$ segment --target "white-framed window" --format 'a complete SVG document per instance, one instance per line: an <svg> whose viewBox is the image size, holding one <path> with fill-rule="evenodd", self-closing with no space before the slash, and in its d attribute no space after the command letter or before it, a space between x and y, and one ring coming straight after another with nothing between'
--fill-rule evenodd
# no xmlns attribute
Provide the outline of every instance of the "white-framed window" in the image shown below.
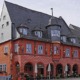
<svg viewBox="0 0 80 80"><path fill-rule="evenodd" d="M54 46L54 54L58 54L59 52L58 47L56 46Z"/></svg>
<svg viewBox="0 0 80 80"><path fill-rule="evenodd" d="M70 57L70 49L66 49L65 52L65 57Z"/></svg>
<svg viewBox="0 0 80 80"><path fill-rule="evenodd" d="M2 71L6 72L6 64L3 64L2 67Z"/></svg>
<svg viewBox="0 0 80 80"><path fill-rule="evenodd" d="M19 27L19 32L24 35L27 35L28 31L27 28L21 27L20 29Z"/></svg>
<svg viewBox="0 0 80 80"><path fill-rule="evenodd" d="M43 54L43 45L38 45L38 54Z"/></svg>
<svg viewBox="0 0 80 80"><path fill-rule="evenodd" d="M38 38L42 38L42 31L35 31L35 36L40 37Z"/></svg>
<svg viewBox="0 0 80 80"><path fill-rule="evenodd" d="M54 36L60 37L60 31L58 30L51 30L51 34L52 38Z"/></svg>
<svg viewBox="0 0 80 80"><path fill-rule="evenodd" d="M20 33L24 32L23 31L23 28L19 28Z"/></svg>
<svg viewBox="0 0 80 80"><path fill-rule="evenodd" d="M8 46L4 46L4 53L8 53Z"/></svg>
<svg viewBox="0 0 80 80"><path fill-rule="evenodd" d="M61 36L61 40L64 42L66 42L67 39L66 36Z"/></svg>
<svg viewBox="0 0 80 80"><path fill-rule="evenodd" d="M26 52L28 53L32 53L32 45L29 43L27 43L26 46Z"/></svg>
<svg viewBox="0 0 80 80"><path fill-rule="evenodd" d="M0 64L0 72L6 72L6 66L7 68L6 64Z"/></svg>
<svg viewBox="0 0 80 80"><path fill-rule="evenodd" d="M23 34L26 35L27 35L27 28L23 28Z"/></svg>
<svg viewBox="0 0 80 80"><path fill-rule="evenodd" d="M76 39L75 38L71 38L71 42L76 43Z"/></svg>
<svg viewBox="0 0 80 80"><path fill-rule="evenodd" d="M77 58L78 56L78 50L74 50L73 53L73 57Z"/></svg>
<svg viewBox="0 0 80 80"><path fill-rule="evenodd" d="M14 45L14 50L15 52L19 52L19 45L17 44Z"/></svg>
<svg viewBox="0 0 80 80"><path fill-rule="evenodd" d="M2 72L2 65L0 63L0 72Z"/></svg>
<svg viewBox="0 0 80 80"><path fill-rule="evenodd" d="M1 33L1 38L3 41L4 37L4 33Z"/></svg>

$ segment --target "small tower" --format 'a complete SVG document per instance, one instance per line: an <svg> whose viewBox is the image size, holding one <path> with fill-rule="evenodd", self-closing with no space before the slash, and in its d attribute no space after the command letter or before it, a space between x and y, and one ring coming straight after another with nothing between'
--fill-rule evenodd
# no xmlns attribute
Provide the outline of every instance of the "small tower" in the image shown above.
<svg viewBox="0 0 80 80"><path fill-rule="evenodd" d="M52 15L50 19L49 20L48 26L46 26L46 27L48 31L48 34L49 38L53 41L51 42L55 41L53 42L57 41L60 42L60 32L61 26L58 24L57 19L56 17L53 17L53 8L51 8L52 12Z"/></svg>

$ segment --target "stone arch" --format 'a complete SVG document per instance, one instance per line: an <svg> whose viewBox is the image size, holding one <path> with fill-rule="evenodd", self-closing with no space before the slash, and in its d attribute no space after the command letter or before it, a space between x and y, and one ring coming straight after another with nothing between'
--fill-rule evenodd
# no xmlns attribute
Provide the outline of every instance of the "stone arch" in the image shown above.
<svg viewBox="0 0 80 80"><path fill-rule="evenodd" d="M44 64L42 62L38 62L37 65L38 74L36 75L40 76L44 76Z"/></svg>
<svg viewBox="0 0 80 80"><path fill-rule="evenodd" d="M78 65L76 64L74 64L72 70L73 70L73 74L78 74Z"/></svg>
<svg viewBox="0 0 80 80"><path fill-rule="evenodd" d="M56 76L60 75L58 76L62 77L63 72L63 68L62 64L57 64L56 69Z"/></svg>
<svg viewBox="0 0 80 80"><path fill-rule="evenodd" d="M24 69L24 73L26 73L31 76L33 76L33 64L31 62L27 62L26 64L25 62Z"/></svg>

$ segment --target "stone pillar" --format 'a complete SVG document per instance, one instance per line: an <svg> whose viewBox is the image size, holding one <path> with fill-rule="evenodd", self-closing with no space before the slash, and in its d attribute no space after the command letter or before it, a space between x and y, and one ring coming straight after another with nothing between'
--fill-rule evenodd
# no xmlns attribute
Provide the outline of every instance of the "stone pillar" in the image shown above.
<svg viewBox="0 0 80 80"><path fill-rule="evenodd" d="M44 77L47 77L46 73L47 73L46 69L46 65L44 65Z"/></svg>
<svg viewBox="0 0 80 80"><path fill-rule="evenodd" d="M70 77L73 73L73 66L71 66L70 69Z"/></svg>
<svg viewBox="0 0 80 80"><path fill-rule="evenodd" d="M24 73L24 65L20 65L20 72L23 73Z"/></svg>
<svg viewBox="0 0 80 80"><path fill-rule="evenodd" d="M37 77L37 73L35 73L35 64L33 64L33 77L36 78Z"/></svg>
<svg viewBox="0 0 80 80"><path fill-rule="evenodd" d="M56 76L56 65L54 65L54 69L53 72L55 78Z"/></svg>
<svg viewBox="0 0 80 80"><path fill-rule="evenodd" d="M67 72L65 70L65 66L63 64L63 74L62 72L63 77L66 77L67 76Z"/></svg>
<svg viewBox="0 0 80 80"><path fill-rule="evenodd" d="M78 74L80 74L80 65L78 63Z"/></svg>

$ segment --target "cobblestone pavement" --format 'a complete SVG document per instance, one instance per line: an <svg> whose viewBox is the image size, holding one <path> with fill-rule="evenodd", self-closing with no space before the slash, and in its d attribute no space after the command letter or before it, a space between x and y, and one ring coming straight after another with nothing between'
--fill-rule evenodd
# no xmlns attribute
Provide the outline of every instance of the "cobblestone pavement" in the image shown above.
<svg viewBox="0 0 80 80"><path fill-rule="evenodd" d="M50 79L51 80L80 80L80 78L66 78L64 79ZM41 79L41 80L45 80L45 79ZM50 80L48 79L46 79L46 80Z"/></svg>
<svg viewBox="0 0 80 80"><path fill-rule="evenodd" d="M80 80L80 78L67 78L65 79L52 79L55 80Z"/></svg>

